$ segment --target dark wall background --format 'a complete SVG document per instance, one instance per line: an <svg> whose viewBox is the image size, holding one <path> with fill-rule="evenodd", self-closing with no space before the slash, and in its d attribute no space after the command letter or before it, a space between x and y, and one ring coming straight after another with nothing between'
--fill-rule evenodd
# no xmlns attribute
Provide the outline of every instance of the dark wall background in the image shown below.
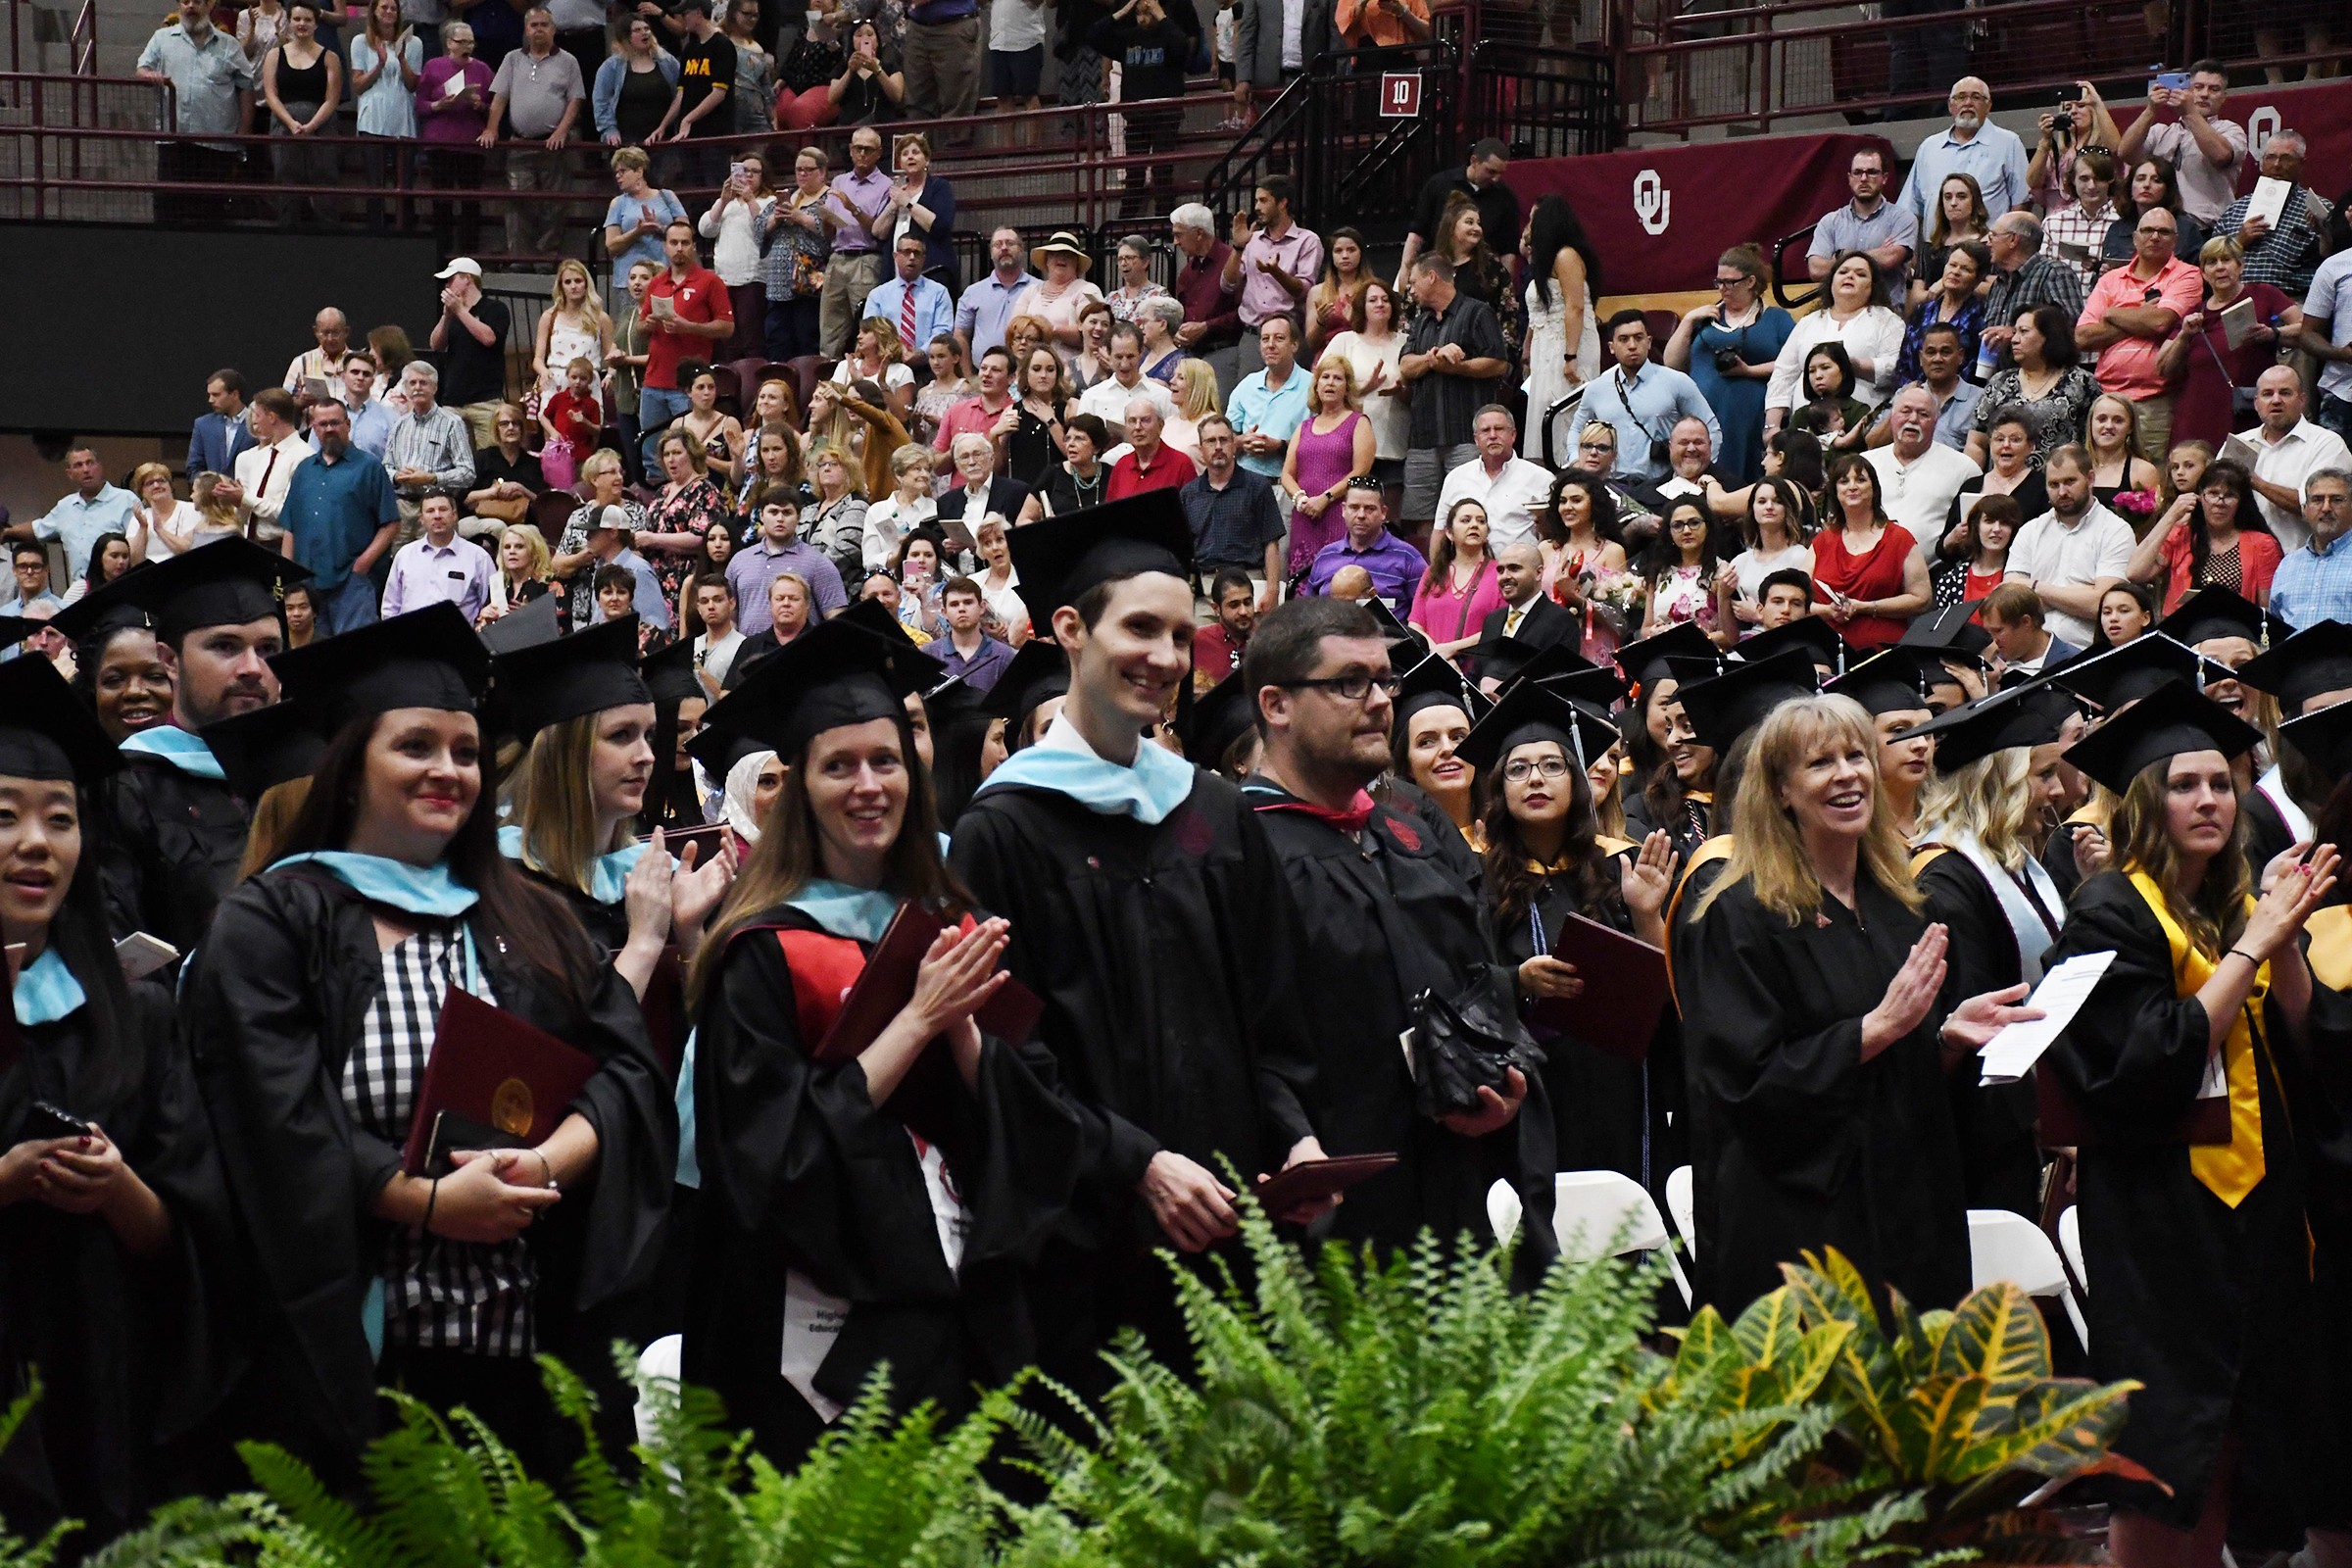
<svg viewBox="0 0 2352 1568"><path fill-rule="evenodd" d="M0 222L0 277L16 277L26 301L8 332L12 373L0 377L0 431L182 436L205 406L203 384L216 369L234 367L252 387L276 384L293 355L315 345L310 326L318 309L331 304L346 312L356 345L376 324L401 323L419 350L437 313L439 256L430 238L306 235L259 230L193 232L139 226Z"/></svg>

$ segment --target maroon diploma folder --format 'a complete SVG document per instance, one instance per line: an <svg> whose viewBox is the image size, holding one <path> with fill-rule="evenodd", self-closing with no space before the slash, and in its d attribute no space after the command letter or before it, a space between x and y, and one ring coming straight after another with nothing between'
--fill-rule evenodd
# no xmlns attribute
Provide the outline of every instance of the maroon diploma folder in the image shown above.
<svg viewBox="0 0 2352 1568"><path fill-rule="evenodd" d="M402 1164L409 1175L445 1174L452 1149L530 1148L548 1138L599 1066L594 1058L514 1015L452 986L439 1014L434 1045L417 1095Z"/></svg>
<svg viewBox="0 0 2352 1568"><path fill-rule="evenodd" d="M1569 1036L1628 1060L1644 1059L1669 994L1664 952L1602 923L1569 912L1552 943L1551 956L1574 966L1584 989L1579 997L1543 999L1530 1006L1529 1021Z"/></svg>
<svg viewBox="0 0 2352 1568"><path fill-rule="evenodd" d="M2110 1142L2094 1125L2076 1100L2045 1063L2037 1065L2034 1072L2037 1103L2038 1137L2043 1148L2096 1148ZM2196 1100L2166 1137L2153 1141L2192 1145L2229 1145L2232 1140L2228 1098Z"/></svg>
<svg viewBox="0 0 2352 1568"><path fill-rule="evenodd" d="M1340 1194L1366 1179L1398 1164L1398 1156L1391 1152L1338 1156L1297 1164L1253 1186L1253 1196L1268 1215L1279 1215L1300 1203Z"/></svg>

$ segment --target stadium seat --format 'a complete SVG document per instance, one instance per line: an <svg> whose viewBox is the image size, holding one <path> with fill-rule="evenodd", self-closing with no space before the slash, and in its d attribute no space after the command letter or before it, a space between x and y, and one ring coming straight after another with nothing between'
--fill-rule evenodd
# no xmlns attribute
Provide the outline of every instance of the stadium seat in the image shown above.
<svg viewBox="0 0 2352 1568"><path fill-rule="evenodd" d="M2087 1348L2087 1329L2055 1246L2036 1224L2023 1216L2000 1208L1968 1210L1973 1289L2003 1281L2014 1285L2033 1298L2060 1298L2081 1343Z"/></svg>
<svg viewBox="0 0 2352 1568"><path fill-rule="evenodd" d="M1669 1173L1665 1186L1665 1197L1669 1213L1686 1251L1694 1257L1697 1250L1694 1203L1694 1180L1692 1167L1686 1164Z"/></svg>

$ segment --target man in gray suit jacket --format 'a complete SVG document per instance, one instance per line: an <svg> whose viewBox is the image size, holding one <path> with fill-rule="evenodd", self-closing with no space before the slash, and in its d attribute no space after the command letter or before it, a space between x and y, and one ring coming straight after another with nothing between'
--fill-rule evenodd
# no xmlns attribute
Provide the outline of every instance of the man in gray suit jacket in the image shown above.
<svg viewBox="0 0 2352 1568"><path fill-rule="evenodd" d="M1236 106L1243 115L1250 114L1253 95L1269 97L1327 51L1344 47L1334 26L1334 0L1239 0L1236 40ZM1285 6L1301 7L1295 52L1286 36Z"/></svg>

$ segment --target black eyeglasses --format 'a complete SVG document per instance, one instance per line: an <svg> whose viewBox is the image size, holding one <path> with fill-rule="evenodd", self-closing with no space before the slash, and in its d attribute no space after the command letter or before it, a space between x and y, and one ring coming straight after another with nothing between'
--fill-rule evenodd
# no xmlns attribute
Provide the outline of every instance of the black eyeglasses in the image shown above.
<svg viewBox="0 0 2352 1568"><path fill-rule="evenodd" d="M1365 671L1356 670L1334 677L1310 678L1279 683L1284 689L1316 689L1330 693L1349 702L1363 702L1375 684L1392 699L1401 690L1402 678L1392 670L1375 675Z"/></svg>
<svg viewBox="0 0 2352 1568"><path fill-rule="evenodd" d="M1545 780L1555 780L1565 777L1569 770L1566 760L1556 757L1547 757L1537 760L1515 760L1505 764L1501 771L1505 781L1516 783L1527 781L1530 777L1539 775Z"/></svg>

